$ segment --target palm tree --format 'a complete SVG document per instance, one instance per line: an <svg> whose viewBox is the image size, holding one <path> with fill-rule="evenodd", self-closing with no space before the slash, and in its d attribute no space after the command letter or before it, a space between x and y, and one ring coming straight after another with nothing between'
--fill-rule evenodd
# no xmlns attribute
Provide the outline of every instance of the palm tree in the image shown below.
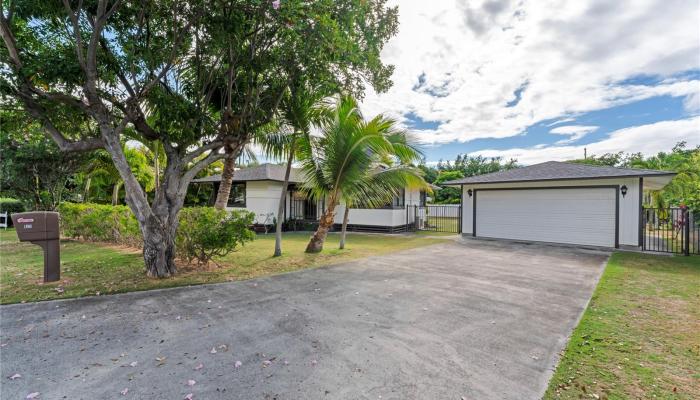
<svg viewBox="0 0 700 400"><path fill-rule="evenodd" d="M121 190L123 182L108 153L104 151L97 151L88 165L86 170L85 193L84 198L86 202L94 179L99 179L102 186L111 186L112 195L111 200L112 205L119 204ZM146 151L144 147L131 147L124 145L123 148L128 163L135 176L146 192L152 191L155 186L155 177L146 155Z"/></svg>
<svg viewBox="0 0 700 400"><path fill-rule="evenodd" d="M345 205L339 249L345 249L346 235L350 209L358 207L371 208L381 207L389 204L402 189L418 189L431 190L429 184L424 180L420 169L409 165L394 165L390 162L381 162L373 168L367 168L364 175L359 177L354 183L343 192L342 199Z"/></svg>
<svg viewBox="0 0 700 400"><path fill-rule="evenodd" d="M415 142L406 132L398 129L394 120L386 118L380 115L369 121L364 120L356 101L350 96L341 96L333 111L333 120L323 125L323 133L320 137L310 136L308 141L299 141L299 157L305 180L301 188L314 199L325 199L326 207L319 221L319 226L307 245L306 252L313 253L321 251L328 232L334 222L336 206L344 199L350 206L361 202L369 206L382 206L408 184L417 184L422 180L420 173L409 166L410 163L420 161L422 155ZM398 166L389 166L395 161Z"/></svg>
<svg viewBox="0 0 700 400"><path fill-rule="evenodd" d="M290 87L289 91L280 104L280 109L282 113L282 120L286 126L278 127L275 133L264 133L258 136L256 142L261 145L267 156L279 159L286 158L286 169L277 213L274 257L281 256L282 227L283 221L281 217L284 211L291 170L293 162L297 156L298 142L309 142L312 125L318 127L325 121L329 121L331 117L331 110L327 101L325 91L310 87L304 81L300 81Z"/></svg>

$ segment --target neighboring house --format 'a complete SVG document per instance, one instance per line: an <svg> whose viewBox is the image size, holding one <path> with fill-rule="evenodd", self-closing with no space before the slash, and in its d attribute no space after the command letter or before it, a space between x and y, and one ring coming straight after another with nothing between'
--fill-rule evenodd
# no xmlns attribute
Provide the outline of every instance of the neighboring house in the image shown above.
<svg viewBox="0 0 700 400"><path fill-rule="evenodd" d="M675 173L666 171L620 168L551 161L522 168L459 179L444 183L450 186L462 186L462 233L469 236L611 247L642 246L642 210L643 190L659 190L672 179Z"/></svg>
<svg viewBox="0 0 700 400"><path fill-rule="evenodd" d="M238 169L234 172L233 184L228 204L228 209L245 209L256 214L255 223L259 225L272 225L276 221L281 190L283 185L286 165L263 164L258 166ZM376 209L354 208L350 210L348 229L353 230L387 232L398 232L405 231L407 227L407 206L418 205L425 205L427 197L425 192L414 189L405 189L400 195L395 197L392 202L385 207ZM321 215L325 205L322 199L317 201L306 198L299 188L303 180L301 171L293 168L290 175L290 180L285 202L283 220L302 227L304 223L315 223ZM213 196L217 194L221 178L220 174L192 180L196 184L214 184ZM336 210L335 222L339 228L344 215L344 207L342 203Z"/></svg>

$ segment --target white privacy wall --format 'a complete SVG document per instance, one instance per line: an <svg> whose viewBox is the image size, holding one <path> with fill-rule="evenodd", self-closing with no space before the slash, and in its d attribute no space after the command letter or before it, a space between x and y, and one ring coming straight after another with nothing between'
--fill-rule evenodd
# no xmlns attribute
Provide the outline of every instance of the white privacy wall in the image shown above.
<svg viewBox="0 0 700 400"><path fill-rule="evenodd" d="M573 186L626 185L629 190L624 198L620 193L619 201L619 245L638 246L639 224L639 177L627 178L603 179L528 182L504 184L470 185L463 185L463 213L462 234L472 234L473 201L474 197L468 197L467 189L504 188L550 187ZM547 190L543 190L541 195L546 196ZM481 233L477 225L477 236ZM577 210L571 210L573 214ZM477 215L479 210L477 207Z"/></svg>
<svg viewBox="0 0 700 400"><path fill-rule="evenodd" d="M397 209L351 209L349 215L348 223L355 225L382 226L387 226L391 227L405 225L407 212L405 206ZM407 189L405 195L405 204L408 206L418 205L420 201L420 191L416 189ZM334 218L334 223L341 224L343 221L345 209L345 204L340 204L336 209L336 214Z"/></svg>

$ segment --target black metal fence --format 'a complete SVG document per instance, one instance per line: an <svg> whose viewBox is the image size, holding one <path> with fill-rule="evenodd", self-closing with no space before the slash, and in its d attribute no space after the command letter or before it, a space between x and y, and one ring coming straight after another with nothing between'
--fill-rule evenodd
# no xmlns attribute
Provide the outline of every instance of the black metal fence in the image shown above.
<svg viewBox="0 0 700 400"><path fill-rule="evenodd" d="M694 214L686 208L645 208L642 212L642 246L643 250L648 251L683 254L687 255L696 254L700 254L700 225L699 216Z"/></svg>
<svg viewBox="0 0 700 400"><path fill-rule="evenodd" d="M461 205L457 204L446 204L442 205L427 205L423 206L413 205L409 205L406 209L407 227L414 231L428 231L454 233L460 233L462 216Z"/></svg>

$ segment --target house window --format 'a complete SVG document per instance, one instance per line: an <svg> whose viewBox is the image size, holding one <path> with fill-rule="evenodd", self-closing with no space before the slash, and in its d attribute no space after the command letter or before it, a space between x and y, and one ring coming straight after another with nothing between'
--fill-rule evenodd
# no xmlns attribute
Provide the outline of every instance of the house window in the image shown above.
<svg viewBox="0 0 700 400"><path fill-rule="evenodd" d="M232 184L232 185L227 205L229 207L246 207L246 186L245 182L241 183L236 183Z"/></svg>
<svg viewBox="0 0 700 400"><path fill-rule="evenodd" d="M421 190L419 196L420 194L419 201L419 206L424 207L426 206L427 202L427 192L423 190Z"/></svg>

